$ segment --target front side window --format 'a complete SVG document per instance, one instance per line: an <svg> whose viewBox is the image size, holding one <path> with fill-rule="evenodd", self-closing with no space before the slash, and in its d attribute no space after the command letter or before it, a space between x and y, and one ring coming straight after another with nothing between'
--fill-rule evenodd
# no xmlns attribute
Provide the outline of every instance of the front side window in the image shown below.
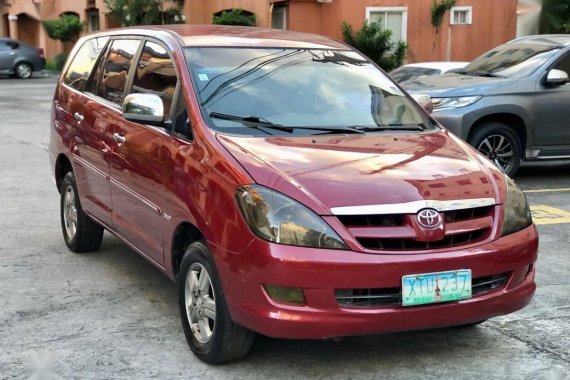
<svg viewBox="0 0 570 380"><path fill-rule="evenodd" d="M302 129L319 128L347 128L351 127L396 129L406 126L430 126L429 121L393 82L370 62L355 51L269 48L263 49L239 48L187 48L186 53L202 112L212 128L231 133L255 134L247 126L247 119ZM243 120L230 119L227 115L238 116Z"/></svg>
<svg viewBox="0 0 570 380"><path fill-rule="evenodd" d="M142 51L141 56L136 68L133 84L133 93L150 93L159 95L163 101L164 107L165 119L168 119L171 107L173 96L177 83L176 71L173 62L165 48L158 44L153 42L147 41Z"/></svg>
<svg viewBox="0 0 570 380"><path fill-rule="evenodd" d="M531 75L559 51L559 48L550 45L534 44L506 44L498 47L478 58L472 62L458 73L470 75L491 76L515 78L523 78Z"/></svg>
<svg viewBox="0 0 570 380"><path fill-rule="evenodd" d="M137 51L140 41L138 40L120 39L112 42L111 48L108 53L103 68L103 72L97 90L97 95L117 105L121 105L129 71L132 64L133 58Z"/></svg>
<svg viewBox="0 0 570 380"><path fill-rule="evenodd" d="M68 68L63 80L64 83L79 91L85 91L85 86L93 68L108 40L108 37L100 37L98 38L93 38L86 41L84 43L77 52Z"/></svg>

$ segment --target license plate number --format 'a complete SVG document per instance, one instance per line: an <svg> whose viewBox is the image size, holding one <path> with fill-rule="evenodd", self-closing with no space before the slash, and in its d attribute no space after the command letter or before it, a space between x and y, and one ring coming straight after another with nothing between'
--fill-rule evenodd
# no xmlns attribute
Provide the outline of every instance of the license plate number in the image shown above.
<svg viewBox="0 0 570 380"><path fill-rule="evenodd" d="M459 300L472 297L472 281L471 270L465 269L453 271L412 275L407 275L402 277L402 306L412 306L426 304Z"/></svg>

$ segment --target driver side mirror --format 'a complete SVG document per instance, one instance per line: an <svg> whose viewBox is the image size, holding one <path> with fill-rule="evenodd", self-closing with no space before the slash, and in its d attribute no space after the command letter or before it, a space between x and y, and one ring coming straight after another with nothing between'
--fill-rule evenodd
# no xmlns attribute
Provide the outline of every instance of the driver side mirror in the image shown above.
<svg viewBox="0 0 570 380"><path fill-rule="evenodd" d="M431 114L433 111L433 103L431 98L429 95L417 94L412 94L411 97L425 110L429 113Z"/></svg>
<svg viewBox="0 0 570 380"><path fill-rule="evenodd" d="M163 126L164 120L164 107L162 99L158 95L154 94L134 93L136 94L130 94L125 97L122 108L122 114L125 119L129 121L158 126Z"/></svg>
<svg viewBox="0 0 570 380"><path fill-rule="evenodd" d="M545 82L547 86L559 86L564 85L569 82L569 78L568 74L564 71L555 69L553 69L549 71Z"/></svg>

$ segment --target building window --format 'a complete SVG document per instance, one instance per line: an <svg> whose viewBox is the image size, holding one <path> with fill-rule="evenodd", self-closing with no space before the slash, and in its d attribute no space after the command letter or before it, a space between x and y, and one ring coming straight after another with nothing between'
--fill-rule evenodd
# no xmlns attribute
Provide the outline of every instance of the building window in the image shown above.
<svg viewBox="0 0 570 380"><path fill-rule="evenodd" d="M87 11L87 16L89 32L95 32L100 30L100 21L99 10L97 9L90 9L88 10Z"/></svg>
<svg viewBox="0 0 570 380"><path fill-rule="evenodd" d="M272 14L271 27L274 29L280 29L285 30L286 28L286 16L287 10L286 6L277 6L277 5L273 7Z"/></svg>
<svg viewBox="0 0 570 380"><path fill-rule="evenodd" d="M460 6L458 7L454 7L451 9L450 16L451 17L450 22L451 25L468 25L472 24L472 6Z"/></svg>
<svg viewBox="0 0 570 380"><path fill-rule="evenodd" d="M392 31L392 41L394 42L407 40L407 7L366 7L366 19L370 22L375 22L380 21L384 28Z"/></svg>

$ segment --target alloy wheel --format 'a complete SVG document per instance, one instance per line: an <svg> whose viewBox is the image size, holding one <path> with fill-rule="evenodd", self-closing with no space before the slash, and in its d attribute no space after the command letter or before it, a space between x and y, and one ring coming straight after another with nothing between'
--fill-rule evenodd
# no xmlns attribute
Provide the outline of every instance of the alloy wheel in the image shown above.
<svg viewBox="0 0 570 380"><path fill-rule="evenodd" d="M32 73L31 67L29 65L25 64L19 64L16 69L17 75L20 79L21 78L25 79L30 77Z"/></svg>
<svg viewBox="0 0 570 380"><path fill-rule="evenodd" d="M64 202L63 207L64 207L63 212L65 230L67 235L69 239L74 239L77 229L77 209L75 203L75 192L72 186L68 186L65 190Z"/></svg>
<svg viewBox="0 0 570 380"><path fill-rule="evenodd" d="M205 344L209 342L213 335L216 318L216 307L214 289L209 275L204 266L196 262L191 265L190 269L187 273L185 284L185 299L186 313L190 327L195 338L200 343Z"/></svg>
<svg viewBox="0 0 570 380"><path fill-rule="evenodd" d="M503 172L508 173L514 164L514 149L510 140L503 135L495 134L486 137L477 147L478 151L486 156Z"/></svg>

